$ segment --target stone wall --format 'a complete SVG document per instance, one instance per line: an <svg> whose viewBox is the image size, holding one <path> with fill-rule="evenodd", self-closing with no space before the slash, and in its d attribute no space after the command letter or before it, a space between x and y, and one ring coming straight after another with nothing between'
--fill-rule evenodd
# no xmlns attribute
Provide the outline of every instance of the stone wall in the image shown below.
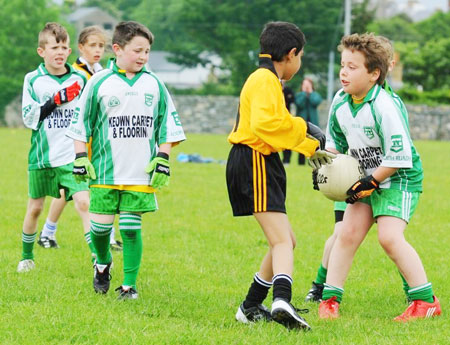
<svg viewBox="0 0 450 345"><path fill-rule="evenodd" d="M185 131L191 133L213 133L226 134L230 132L236 118L237 110L239 101L237 97L231 96L187 96L177 95L173 97ZM420 105L407 105L409 114L410 128L413 139L422 140L450 140L450 106L446 106L432 107ZM20 98L17 98L7 107L6 112L5 120L8 126L14 127L23 126L21 119L21 109ZM324 101L319 107L320 127L325 128L328 115L328 104Z"/></svg>

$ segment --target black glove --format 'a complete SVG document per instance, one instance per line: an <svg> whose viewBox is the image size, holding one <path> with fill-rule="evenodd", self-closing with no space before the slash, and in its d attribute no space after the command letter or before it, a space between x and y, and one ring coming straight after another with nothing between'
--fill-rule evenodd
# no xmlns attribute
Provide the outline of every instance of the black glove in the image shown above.
<svg viewBox="0 0 450 345"><path fill-rule="evenodd" d="M374 190L379 190L379 183L371 174L361 179L351 186L347 192L348 197L345 201L351 204L355 203L358 200L370 196Z"/></svg>
<svg viewBox="0 0 450 345"><path fill-rule="evenodd" d="M326 137L322 130L317 126L311 123L312 122L307 122L307 134L308 134L318 140L320 145L319 144L319 149L324 151L326 142Z"/></svg>
<svg viewBox="0 0 450 345"><path fill-rule="evenodd" d="M313 189L319 191L319 187L317 178L318 176L318 170L313 168L312 173Z"/></svg>

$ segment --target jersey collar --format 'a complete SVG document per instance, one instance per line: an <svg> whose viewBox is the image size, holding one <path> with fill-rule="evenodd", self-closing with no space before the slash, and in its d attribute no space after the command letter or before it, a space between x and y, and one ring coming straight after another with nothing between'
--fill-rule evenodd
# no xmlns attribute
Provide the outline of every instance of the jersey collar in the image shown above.
<svg viewBox="0 0 450 345"><path fill-rule="evenodd" d="M378 95L382 88L382 85L375 84L369 91L360 104L363 104L374 100ZM350 94L346 94L346 100L350 103L352 103L352 98Z"/></svg>
<svg viewBox="0 0 450 345"><path fill-rule="evenodd" d="M66 80L74 73L76 73L75 69L69 64L66 61L65 66L69 72L67 73L61 77L60 78L52 74L50 74L46 68L44 63L41 63L38 68L39 73L43 74L41 75L46 75L57 81L61 84Z"/></svg>
<svg viewBox="0 0 450 345"><path fill-rule="evenodd" d="M273 64L273 62L270 54L259 54L259 67L268 69L275 74L278 79L280 79L279 78Z"/></svg>

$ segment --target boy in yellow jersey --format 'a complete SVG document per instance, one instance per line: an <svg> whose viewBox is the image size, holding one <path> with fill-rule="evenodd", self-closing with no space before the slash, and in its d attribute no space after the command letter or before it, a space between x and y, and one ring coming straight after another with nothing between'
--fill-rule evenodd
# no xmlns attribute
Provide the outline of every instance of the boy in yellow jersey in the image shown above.
<svg viewBox="0 0 450 345"><path fill-rule="evenodd" d="M295 246L295 236L286 214L285 204L286 190L286 174L278 153L285 149L293 150L304 154L319 165L330 162L335 156L324 151L325 135L318 127L306 122L301 117L293 117L286 108L280 80L290 80L300 68L305 36L296 25L285 22L270 22L264 28L260 37L260 68L250 75L242 89L236 123L228 139L233 146L229 155L226 171L228 192L234 216L244 216L253 215L263 230L269 245L269 250L265 256L243 303L239 306L236 316L237 320L244 323L272 319L290 329L310 329L308 323L296 313L296 309L290 304L293 266L293 250ZM273 300L271 312L262 304L273 284Z"/></svg>

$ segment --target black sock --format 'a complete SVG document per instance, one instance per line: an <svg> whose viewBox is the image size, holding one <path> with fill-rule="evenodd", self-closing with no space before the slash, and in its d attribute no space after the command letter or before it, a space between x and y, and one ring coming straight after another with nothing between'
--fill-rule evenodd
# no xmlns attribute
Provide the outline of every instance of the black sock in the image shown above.
<svg viewBox="0 0 450 345"><path fill-rule="evenodd" d="M256 272L253 282L249 288L248 293L244 302L244 308L254 307L262 303L267 296L269 290L272 285L271 282L263 281Z"/></svg>
<svg viewBox="0 0 450 345"><path fill-rule="evenodd" d="M292 293L292 279L289 275L285 274L277 274L273 279L273 298L274 300L278 298L283 299L289 302L291 301Z"/></svg>

